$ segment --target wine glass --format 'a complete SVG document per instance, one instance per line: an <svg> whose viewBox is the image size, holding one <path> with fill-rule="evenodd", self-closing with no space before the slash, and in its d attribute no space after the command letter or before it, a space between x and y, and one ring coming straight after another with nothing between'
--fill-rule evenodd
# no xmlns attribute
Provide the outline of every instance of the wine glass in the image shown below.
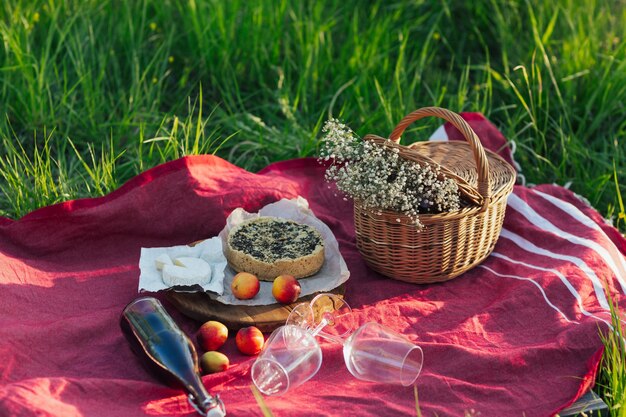
<svg viewBox="0 0 626 417"><path fill-rule="evenodd" d="M286 325L278 328L269 337L263 349L252 366L251 373L253 382L260 392L266 395L280 395L302 384L314 376L320 368L322 360L321 348L313 335L303 328L292 325Z"/></svg>
<svg viewBox="0 0 626 417"><path fill-rule="evenodd" d="M319 294L309 303L303 303L296 306L290 314L285 324L274 331L270 336L265 344L264 348L252 366L251 373L253 382L260 392L266 395L280 395L302 384L314 376L320 368L322 360L321 349L316 339L316 335L341 343L352 332L353 328L350 324L352 317L351 310L348 304L339 297L333 294Z"/></svg>
<svg viewBox="0 0 626 417"><path fill-rule="evenodd" d="M423 364L423 352L421 348L402 335L376 322L368 322L360 327L344 342L343 349L344 359L347 367L351 374L361 380L410 386L415 382L421 371Z"/></svg>

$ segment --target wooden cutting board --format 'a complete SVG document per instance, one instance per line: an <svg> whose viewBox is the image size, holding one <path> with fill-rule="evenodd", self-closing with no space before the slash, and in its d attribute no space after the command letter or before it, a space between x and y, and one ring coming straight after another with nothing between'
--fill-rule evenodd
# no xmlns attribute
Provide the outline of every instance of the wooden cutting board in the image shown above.
<svg viewBox="0 0 626 417"><path fill-rule="evenodd" d="M270 332L284 324L289 314L295 305L309 301L317 294L313 294L300 298L296 303L289 305L275 304L259 306L227 305L211 299L206 293L184 293L172 291L167 291L166 295L168 300L181 312L187 316L200 322L215 320L222 322L231 330L237 330L243 327L256 326L263 332ZM345 283L328 292L341 296L345 294Z"/></svg>

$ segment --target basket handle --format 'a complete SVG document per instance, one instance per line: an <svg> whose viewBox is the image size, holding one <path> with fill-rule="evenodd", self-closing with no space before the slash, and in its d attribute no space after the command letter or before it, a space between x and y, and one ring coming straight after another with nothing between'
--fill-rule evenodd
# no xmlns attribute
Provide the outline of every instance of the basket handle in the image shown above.
<svg viewBox="0 0 626 417"><path fill-rule="evenodd" d="M459 115L449 110L438 107L425 107L410 113L401 120L394 129L388 139L399 144L401 136L407 127L414 122L428 116L433 116L441 118L449 122L458 129L469 144L472 150L477 168L478 178L477 177L478 193L483 197L482 208L488 207L491 197L491 190L489 182L489 164L486 153L478 137L466 121Z"/></svg>

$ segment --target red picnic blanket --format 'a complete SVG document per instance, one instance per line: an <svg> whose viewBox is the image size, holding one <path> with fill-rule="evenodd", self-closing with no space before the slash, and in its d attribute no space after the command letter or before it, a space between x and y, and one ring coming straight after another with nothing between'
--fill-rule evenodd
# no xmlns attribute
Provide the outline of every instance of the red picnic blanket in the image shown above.
<svg viewBox="0 0 626 417"><path fill-rule="evenodd" d="M137 297L140 248L184 244L218 234L230 212L239 206L251 212L281 198L306 197L314 213L334 231L351 274L345 296L361 322L380 321L422 346L426 361L417 383L422 416L549 416L570 404L592 385L603 347L598 332L609 328L608 297L616 297L625 308L626 240L595 211L569 191L559 186L516 187L509 201L504 228L493 254L480 266L449 282L429 285L414 285L388 279L368 269L356 249L351 203L335 196L323 179L323 168L312 158L275 163L255 175L214 156L194 156L166 163L135 177L115 192L100 198L71 201L37 210L17 221L0 217L0 416L193 416L193 410L182 392L162 385L140 366L119 329L119 315L126 304ZM282 397L266 397L266 403L276 416L358 416L415 415L414 388L363 382L351 377L344 364L341 346L323 342L323 364L317 376ZM228 371L202 378L210 391L221 395L229 416L262 415L250 389L250 368L254 359L238 354L232 336L223 349L233 364ZM510 159L503 136L481 115L464 114L485 145ZM164 300L167 310L191 337L201 325L183 316ZM454 128L445 125L443 139L458 139Z"/></svg>

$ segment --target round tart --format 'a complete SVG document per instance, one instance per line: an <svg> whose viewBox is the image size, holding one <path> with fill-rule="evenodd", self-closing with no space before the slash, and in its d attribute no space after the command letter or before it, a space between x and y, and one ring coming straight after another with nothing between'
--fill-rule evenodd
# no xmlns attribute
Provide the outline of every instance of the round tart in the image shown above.
<svg viewBox="0 0 626 417"><path fill-rule="evenodd" d="M297 278L303 278L317 273L324 263L324 246L322 237L318 231L310 226L285 219L273 217L261 217L243 222L232 229L229 233L224 250L224 254L230 266L238 272L246 272L254 274L261 280L272 281L278 276L284 274L292 275Z"/></svg>

